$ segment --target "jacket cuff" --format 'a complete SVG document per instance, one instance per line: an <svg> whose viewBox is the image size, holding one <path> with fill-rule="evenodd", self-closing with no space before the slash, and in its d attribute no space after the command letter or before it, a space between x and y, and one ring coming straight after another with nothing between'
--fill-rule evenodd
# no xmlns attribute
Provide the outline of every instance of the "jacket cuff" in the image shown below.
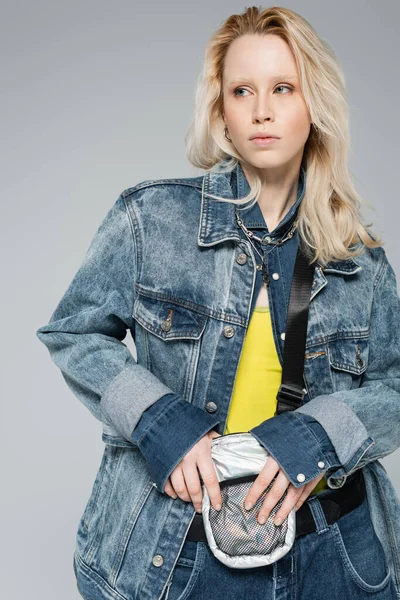
<svg viewBox="0 0 400 600"><path fill-rule="evenodd" d="M305 485L323 472L333 467L340 466L340 462L328 435L318 421L308 415L299 414L295 411L288 411L264 421L259 425L249 431L278 463L293 486L297 488Z"/></svg>
<svg viewBox="0 0 400 600"><path fill-rule="evenodd" d="M131 434L131 438L138 446L146 461L148 470L159 491L164 492L164 488L168 478L178 464L192 447L209 431L217 426L220 421L216 415L210 414L188 402L175 393L167 393L143 412L137 425Z"/></svg>
<svg viewBox="0 0 400 600"><path fill-rule="evenodd" d="M329 487L335 489L343 486L349 473L354 470L368 449L372 447L375 443L374 439L368 434L367 429L352 409L340 399L340 393L319 395L295 410L296 414L309 417L318 421L329 437L338 458L338 468L333 470L326 479Z"/></svg>
<svg viewBox="0 0 400 600"><path fill-rule="evenodd" d="M119 374L113 378L103 394L101 400L101 409L102 421L108 425L114 427L126 439L130 440L131 433L137 424L141 416L146 409L165 395L172 394L172 390L141 364L134 363L132 358Z"/></svg>

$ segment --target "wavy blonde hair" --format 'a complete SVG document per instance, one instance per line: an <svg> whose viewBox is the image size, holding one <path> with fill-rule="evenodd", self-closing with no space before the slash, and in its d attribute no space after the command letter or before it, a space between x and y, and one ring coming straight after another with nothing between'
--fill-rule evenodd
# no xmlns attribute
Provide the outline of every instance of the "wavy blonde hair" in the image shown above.
<svg viewBox="0 0 400 600"><path fill-rule="evenodd" d="M261 8L247 7L244 13L230 15L215 32L206 46L204 64L196 85L194 118L185 136L186 152L191 164L207 171L229 172L236 168L239 161L247 166L250 191L247 196L237 199L228 199L208 194L213 199L240 205L255 199L251 206L258 200L261 190L261 181L252 165L248 163L224 136L222 77L225 57L230 44L237 38L245 34L268 35L277 35L287 42L295 58L303 97L310 113L312 123L309 137L305 145L302 162L307 173L305 194L299 207L298 218L298 229L304 250L312 261L317 260L323 265L330 261L346 259L357 256L363 252L365 246L371 248L382 246L384 242L368 231L371 224L362 223L361 208L363 204L372 208L356 191L351 180L347 163L349 146L349 119L344 76L333 49L319 37L311 25L300 15L286 8L280 7Z"/></svg>

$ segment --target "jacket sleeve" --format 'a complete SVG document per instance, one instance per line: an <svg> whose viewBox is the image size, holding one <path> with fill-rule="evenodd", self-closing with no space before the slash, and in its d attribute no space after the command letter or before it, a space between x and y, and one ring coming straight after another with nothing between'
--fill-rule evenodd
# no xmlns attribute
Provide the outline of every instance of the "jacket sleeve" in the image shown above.
<svg viewBox="0 0 400 600"><path fill-rule="evenodd" d="M167 394L144 411L137 425L132 433L132 440L136 442L145 459L150 474L155 483L158 490L163 492L168 478L178 464L195 444L208 432L219 424L218 416L212 415L180 398L178 394ZM173 435L172 431L180 433Z"/></svg>
<svg viewBox="0 0 400 600"><path fill-rule="evenodd" d="M263 429L263 441L268 444L271 454L279 463L279 455L283 461L282 467L295 487L305 484L316 476L315 463L318 453L324 463L318 444L310 447L304 456L296 451L296 462L294 467L293 452L289 460L282 450L282 438L290 439L292 450L297 439L303 440L309 434L303 427L310 428L304 420L298 421L299 417L309 416L320 424L328 437L337 457L329 467L327 483L330 488L342 487L348 476L372 461L383 458L400 447L400 301L395 273L387 258L385 250L381 247L381 255L373 287L373 297L370 318L369 355L367 368L363 374L360 387L317 396L294 411L273 417L275 423L274 432ZM306 478L300 482L297 478L300 471ZM314 456L314 468L311 468L310 455Z"/></svg>
<svg viewBox="0 0 400 600"><path fill-rule="evenodd" d="M317 420L306 414L297 413L297 411L287 411L264 421L249 431L277 462L291 483L296 487L303 486L322 473L340 465L335 449L325 430Z"/></svg>
<svg viewBox="0 0 400 600"><path fill-rule="evenodd" d="M159 445L178 432L173 416L179 413L192 437L172 447L170 454L164 458L174 464L190 440L193 445L205 428L210 429L216 424L215 416L201 410L182 398L176 397L173 391L142 365L138 364L123 341L128 328L133 329L133 308L137 267L137 251L132 216L126 205L125 196L121 194L103 220L90 244L82 263L47 324L37 330L36 335L49 351L52 360L59 368L67 384L78 399L86 406L96 419L110 426L132 444L132 434L144 411L163 397L167 395L167 405L162 405L146 418L147 429L152 432L152 420L156 421L162 412L164 428L159 430Z"/></svg>

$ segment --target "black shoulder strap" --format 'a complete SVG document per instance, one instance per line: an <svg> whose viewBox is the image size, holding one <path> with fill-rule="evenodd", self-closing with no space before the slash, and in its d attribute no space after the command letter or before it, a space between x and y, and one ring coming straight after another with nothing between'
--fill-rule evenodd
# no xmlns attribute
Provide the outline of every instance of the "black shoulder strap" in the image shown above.
<svg viewBox="0 0 400 600"><path fill-rule="evenodd" d="M310 264L302 250L299 242L291 287L289 305L286 323L282 377L281 384L277 396L277 408L274 415L278 415L289 410L294 410L301 406L305 395L303 374L310 296L315 267L315 262Z"/></svg>

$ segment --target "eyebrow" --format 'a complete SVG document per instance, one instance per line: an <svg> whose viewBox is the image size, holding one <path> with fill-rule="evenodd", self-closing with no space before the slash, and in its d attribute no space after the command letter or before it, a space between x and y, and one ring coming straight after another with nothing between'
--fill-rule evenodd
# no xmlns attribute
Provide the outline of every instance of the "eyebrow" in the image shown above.
<svg viewBox="0 0 400 600"><path fill-rule="evenodd" d="M297 75L288 75L282 74L276 76L272 78L272 81L285 80L293 80L297 79ZM234 80L229 83L234 84L242 82L253 83L249 79L242 77L244 78L236 79Z"/></svg>

